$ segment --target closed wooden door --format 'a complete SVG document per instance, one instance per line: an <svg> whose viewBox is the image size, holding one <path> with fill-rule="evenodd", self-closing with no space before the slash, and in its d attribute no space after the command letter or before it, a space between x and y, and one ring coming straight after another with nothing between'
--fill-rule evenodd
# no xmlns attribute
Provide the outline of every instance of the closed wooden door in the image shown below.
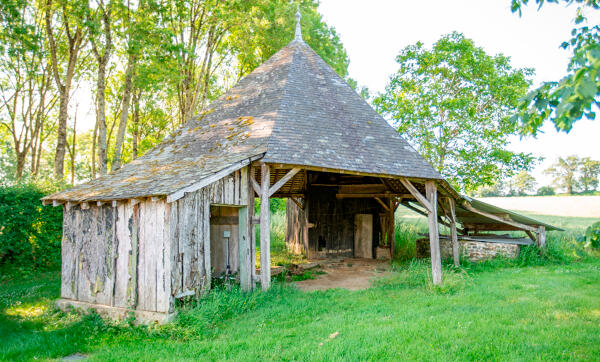
<svg viewBox="0 0 600 362"><path fill-rule="evenodd" d="M373 258L372 252L373 224L373 214L356 214L355 217L354 248L354 256L357 258Z"/></svg>

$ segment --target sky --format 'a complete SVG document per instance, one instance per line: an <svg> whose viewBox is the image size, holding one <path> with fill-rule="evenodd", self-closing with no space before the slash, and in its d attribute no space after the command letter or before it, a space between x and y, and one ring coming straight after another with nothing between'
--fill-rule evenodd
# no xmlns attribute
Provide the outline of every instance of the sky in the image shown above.
<svg viewBox="0 0 600 362"><path fill-rule="evenodd" d="M443 35L457 31L472 39L489 54L501 53L511 58L513 66L521 68L535 68L534 84L539 84L544 81L558 80L564 76L571 52L559 48L561 42L569 39L576 7L550 4L545 6L539 12L536 5L525 8L521 17L510 12L510 0L395 0L321 0L319 10L327 24L335 28L348 54L350 61L349 74L359 85L368 87L372 95L383 91L389 78L398 69L395 59L400 50L406 46L420 41L429 47ZM551 123L546 124L536 138L530 137L522 139L516 135L507 146L512 151L531 153L546 158L531 172L538 180L538 187L550 184L553 179L543 173L559 156L575 155L600 159L600 119L595 121L580 120L569 134L557 132ZM598 24L600 16L590 13L590 23Z"/></svg>

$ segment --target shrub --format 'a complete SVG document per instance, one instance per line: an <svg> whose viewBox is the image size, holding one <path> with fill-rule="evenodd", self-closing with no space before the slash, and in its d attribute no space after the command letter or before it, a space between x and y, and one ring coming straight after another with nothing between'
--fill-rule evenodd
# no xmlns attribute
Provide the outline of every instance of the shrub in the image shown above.
<svg viewBox="0 0 600 362"><path fill-rule="evenodd" d="M550 186L543 186L538 189L537 194L539 196L550 196L555 195L555 189Z"/></svg>
<svg viewBox="0 0 600 362"><path fill-rule="evenodd" d="M600 248L600 221L593 224L587 228L585 234L579 238L579 241L583 242L586 247L590 246L593 248Z"/></svg>
<svg viewBox="0 0 600 362"><path fill-rule="evenodd" d="M42 206L40 199L46 194L37 186L30 184L6 187L0 187L0 266L18 266L22 268L48 269L57 267L60 263L60 253L62 229L62 208L55 208L51 206Z"/></svg>

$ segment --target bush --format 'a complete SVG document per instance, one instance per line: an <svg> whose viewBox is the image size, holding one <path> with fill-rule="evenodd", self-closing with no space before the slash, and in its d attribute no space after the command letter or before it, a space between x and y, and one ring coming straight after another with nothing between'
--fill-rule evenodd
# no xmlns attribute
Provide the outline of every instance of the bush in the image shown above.
<svg viewBox="0 0 600 362"><path fill-rule="evenodd" d="M45 192L37 186L29 184L9 187L0 187L0 267L11 266L17 266L21 268L50 269L60 266L62 226L62 208L55 208L51 206L43 206L40 200L41 197L45 196Z"/></svg>
<svg viewBox="0 0 600 362"><path fill-rule="evenodd" d="M587 228L584 236L580 237L579 241L583 242L587 248L590 246L593 248L600 248L600 222L596 222Z"/></svg>
<svg viewBox="0 0 600 362"><path fill-rule="evenodd" d="M538 189L537 194L539 196L550 196L555 195L555 190L550 186L543 186Z"/></svg>

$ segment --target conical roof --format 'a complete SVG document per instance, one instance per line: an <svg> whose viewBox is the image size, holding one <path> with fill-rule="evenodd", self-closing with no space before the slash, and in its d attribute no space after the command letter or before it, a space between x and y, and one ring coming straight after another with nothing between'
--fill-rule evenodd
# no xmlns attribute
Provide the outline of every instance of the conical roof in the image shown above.
<svg viewBox="0 0 600 362"><path fill-rule="evenodd" d="M122 199L149 196L160 196L172 194L228 168L262 157L264 162L321 168L325 170L334 170L385 176L400 176L441 180L440 174L419 154L330 67L302 40L294 40L214 102L205 113L189 121L179 130L142 156L115 172L46 198L52 200L85 201Z"/></svg>

